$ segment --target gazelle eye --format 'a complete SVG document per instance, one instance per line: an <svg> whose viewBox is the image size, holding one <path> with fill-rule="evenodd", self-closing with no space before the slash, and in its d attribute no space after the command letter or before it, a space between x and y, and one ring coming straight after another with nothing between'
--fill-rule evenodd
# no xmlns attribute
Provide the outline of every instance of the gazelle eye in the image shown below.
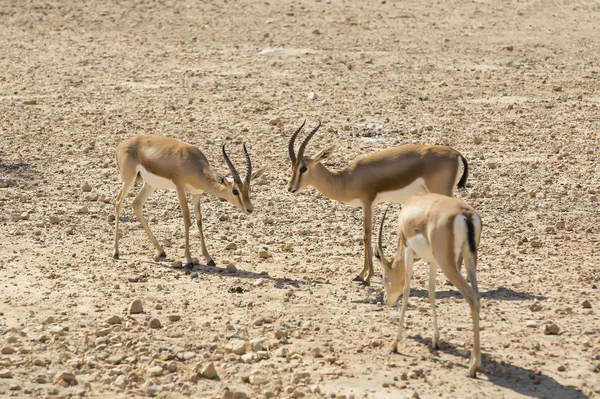
<svg viewBox="0 0 600 399"><path fill-rule="evenodd" d="M306 166L302 166L300 169L300 173L305 173L307 171L307 167Z"/></svg>
<svg viewBox="0 0 600 399"><path fill-rule="evenodd" d="M234 196L238 196L239 195L239 191L237 189L233 189L232 192L232 193Z"/></svg>

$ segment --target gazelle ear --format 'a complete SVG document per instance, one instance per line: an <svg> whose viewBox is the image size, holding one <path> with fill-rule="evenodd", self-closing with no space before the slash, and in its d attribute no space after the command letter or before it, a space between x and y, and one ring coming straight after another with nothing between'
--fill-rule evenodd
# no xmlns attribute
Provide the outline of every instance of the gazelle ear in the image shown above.
<svg viewBox="0 0 600 399"><path fill-rule="evenodd" d="M262 167L252 173L251 178L253 180L262 176L265 172L267 168L266 167Z"/></svg>
<svg viewBox="0 0 600 399"><path fill-rule="evenodd" d="M336 147L336 144L334 144L329 146L317 153L313 159L314 161L318 162L322 160L324 160L331 156Z"/></svg>
<svg viewBox="0 0 600 399"><path fill-rule="evenodd" d="M228 185L228 181L226 176L224 174L218 173L217 173L214 180L223 185Z"/></svg>

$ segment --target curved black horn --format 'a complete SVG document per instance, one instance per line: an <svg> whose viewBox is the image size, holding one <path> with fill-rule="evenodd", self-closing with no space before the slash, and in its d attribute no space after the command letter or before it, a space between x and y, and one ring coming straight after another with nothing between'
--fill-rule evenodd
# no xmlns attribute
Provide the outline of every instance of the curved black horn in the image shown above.
<svg viewBox="0 0 600 399"><path fill-rule="evenodd" d="M241 180L238 173L230 159L227 154L225 148L225 144L223 144L222 148L222 152L225 160L233 176L234 182L239 183L237 184L242 184Z"/></svg>
<svg viewBox="0 0 600 399"><path fill-rule="evenodd" d="M386 216L390 207L388 204L388 206L384 212L381 222L378 234L378 236L376 256L381 259L385 259L383 252L382 245L382 241L383 229Z"/></svg>
<svg viewBox="0 0 600 399"><path fill-rule="evenodd" d="M304 153L305 149L309 141L312 137L317 131L321 125L321 121L319 120L317 125L306 137L302 143L299 149L298 154L298 158L302 160Z"/></svg>
<svg viewBox="0 0 600 399"><path fill-rule="evenodd" d="M294 163L295 163L297 158L296 157L294 150L294 143L297 136L303 128L305 125L306 121L305 119L303 123L291 136L288 145L289 156L293 164Z"/></svg>
<svg viewBox="0 0 600 399"><path fill-rule="evenodd" d="M245 181L249 183L251 178L252 170L252 166L250 157L244 142L243 146L243 150L246 161L246 174Z"/></svg>

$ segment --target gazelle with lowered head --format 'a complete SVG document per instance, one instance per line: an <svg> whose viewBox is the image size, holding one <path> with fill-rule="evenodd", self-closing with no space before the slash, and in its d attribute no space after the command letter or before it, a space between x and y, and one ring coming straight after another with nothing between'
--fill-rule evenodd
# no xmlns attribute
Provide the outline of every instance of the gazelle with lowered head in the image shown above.
<svg viewBox="0 0 600 399"><path fill-rule="evenodd" d="M469 371L470 377L475 377L477 368L481 365L479 322L480 304L476 278L477 253L482 229L482 220L471 206L460 199L437 194L421 194L412 197L403 204L398 223L399 246L391 263L384 257L382 246L382 234L387 208L382 219L379 234L376 255L383 267L383 279L385 302L392 307L403 293L399 330L392 346L392 351L397 353L397 344L402 337L404 317L408 302L413 262L416 257L430 263L429 282L429 298L432 310L434 333L431 346L437 349L439 338L435 300L435 289L437 268L438 264L448 280L457 287L469 304L473 321L474 342ZM460 268L464 259L471 286L460 273Z"/></svg>
<svg viewBox="0 0 600 399"><path fill-rule="evenodd" d="M292 171L288 186L288 192L296 193L308 186L312 186L328 198L346 203L363 209L363 240L365 248L363 270L354 280L363 282L368 285L373 274L372 232L374 209L377 203L382 202L403 203L414 194L432 192L451 196L462 163L464 170L457 187L464 188L468 175L468 165L466 159L456 150L447 146L406 144L355 158L347 167L337 171L330 171L321 162L331 155L336 146L330 146L320 151L313 157L304 156L308 142L321 126L320 120L302 142L296 155L294 148L296 138L304 126L305 122L292 134L288 144L289 157L292 163Z"/></svg>
<svg viewBox="0 0 600 399"><path fill-rule="evenodd" d="M223 144L222 153L225 161L233 177L233 182L211 169L207 158L197 147L169 137L154 135L138 135L125 140L116 147L116 161L122 181L122 186L116 199L115 218L116 222L115 231L114 258L119 259L119 216L125 198L133 186L138 176L144 181L144 185L133 202L133 210L155 248L158 258L165 258L166 254L150 230L142 211L145 202L156 189L176 190L184 220L186 267L194 267L189 247L189 237L190 219L186 193L190 193L192 197L197 225L199 230L203 255L209 267L215 265L206 248L202 227L202 217L200 207L200 197L202 193L207 193L228 201L247 214L252 213L254 208L250 198L250 181L263 173L264 168L253 173L250 157L244 143L243 150L246 161L246 173L243 181L229 158Z"/></svg>

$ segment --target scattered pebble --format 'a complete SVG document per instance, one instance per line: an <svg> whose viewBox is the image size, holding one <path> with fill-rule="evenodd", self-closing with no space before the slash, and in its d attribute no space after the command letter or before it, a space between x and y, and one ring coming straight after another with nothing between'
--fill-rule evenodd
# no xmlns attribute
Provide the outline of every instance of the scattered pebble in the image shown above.
<svg viewBox="0 0 600 399"><path fill-rule="evenodd" d="M144 312L142 303L140 299L136 299L132 301L129 307L129 314L139 314Z"/></svg>
<svg viewBox="0 0 600 399"><path fill-rule="evenodd" d="M77 380L74 374L70 372L61 371L63 372L59 372L55 375L54 382L56 384L64 385L68 386L73 385L77 385Z"/></svg>
<svg viewBox="0 0 600 399"><path fill-rule="evenodd" d="M547 335L555 335L559 333L560 332L560 328L555 324L553 323L549 323L551 324L546 324L544 327L544 334Z"/></svg>
<svg viewBox="0 0 600 399"><path fill-rule="evenodd" d="M232 242L228 244L225 248L227 250L237 250L238 248L236 243Z"/></svg>
<svg viewBox="0 0 600 399"><path fill-rule="evenodd" d="M169 321L174 322L179 321L181 318L181 316L177 314L169 314L168 317Z"/></svg>
<svg viewBox="0 0 600 399"><path fill-rule="evenodd" d="M106 320L107 323L111 325L120 324L122 323L122 318L116 315L114 315L110 317Z"/></svg>
<svg viewBox="0 0 600 399"><path fill-rule="evenodd" d="M8 379L9 378L13 378L13 372L7 369L0 369L0 378Z"/></svg>
<svg viewBox="0 0 600 399"><path fill-rule="evenodd" d="M158 366L154 366L147 369L148 373L152 376L157 376L162 375L163 371L163 369L162 367L157 365Z"/></svg>
<svg viewBox="0 0 600 399"><path fill-rule="evenodd" d="M202 367L202 369L200 373L201 377L207 379L215 379L219 376L218 375L213 363L211 362L212 363L208 363Z"/></svg>
<svg viewBox="0 0 600 399"><path fill-rule="evenodd" d="M233 263L232 265L231 263L226 265L226 271L229 273L235 273L237 272L237 268Z"/></svg>
<svg viewBox="0 0 600 399"><path fill-rule="evenodd" d="M162 327L162 325L160 321L156 318L152 318L149 322L148 324L150 328L155 329L163 328Z"/></svg>
<svg viewBox="0 0 600 399"><path fill-rule="evenodd" d="M592 308L592 306L589 300L584 300L581 305L582 305L582 307L587 309Z"/></svg>
<svg viewBox="0 0 600 399"><path fill-rule="evenodd" d="M264 259L272 257L272 254L268 251L264 250L260 250L258 253L259 258Z"/></svg>
<svg viewBox="0 0 600 399"><path fill-rule="evenodd" d="M82 185L81 190L84 192L91 192L92 190L92 186L86 182Z"/></svg>

